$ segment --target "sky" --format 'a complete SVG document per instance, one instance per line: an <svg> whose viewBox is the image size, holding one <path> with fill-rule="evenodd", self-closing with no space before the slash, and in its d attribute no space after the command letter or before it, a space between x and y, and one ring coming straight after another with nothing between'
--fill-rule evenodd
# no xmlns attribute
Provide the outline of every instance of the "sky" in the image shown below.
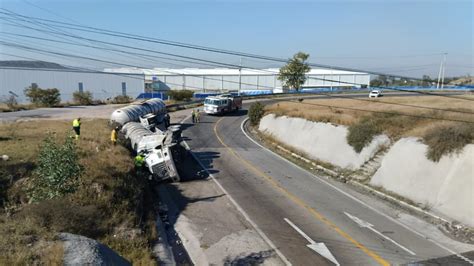
<svg viewBox="0 0 474 266"><path fill-rule="evenodd" d="M85 0L50 1L46 0L0 0L0 7L23 15L62 21L162 39L280 58L288 58L299 51L309 53L311 62L315 63L417 77L426 74L437 77L443 53L447 53L446 76L473 74L473 1L411 1L405 0L355 1L159 1L131 0L127 1ZM8 21L0 19L0 40L26 44L51 50L92 57L139 67L209 67L182 62L151 60L142 60L121 54L105 52L87 48L10 36L2 33L18 33L62 40L47 34L9 25ZM241 62L238 57L115 38L64 29L78 35L110 42L235 64ZM113 67L114 64L39 54L35 52L14 49L0 44L0 52L72 65L93 68ZM279 67L279 63L243 58L242 65L254 67ZM0 54L0 60L17 59L9 55Z"/></svg>

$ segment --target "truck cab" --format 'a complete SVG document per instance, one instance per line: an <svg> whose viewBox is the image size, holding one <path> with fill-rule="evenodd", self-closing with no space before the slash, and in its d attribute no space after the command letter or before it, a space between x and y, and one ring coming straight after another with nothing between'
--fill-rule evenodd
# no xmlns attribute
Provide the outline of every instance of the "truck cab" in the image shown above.
<svg viewBox="0 0 474 266"><path fill-rule="evenodd" d="M235 96L228 94L224 94L222 95L214 96L210 96L205 99L204 104L204 109L205 113L210 114L222 114L228 112L235 111L241 109L242 105L242 98L239 96Z"/></svg>

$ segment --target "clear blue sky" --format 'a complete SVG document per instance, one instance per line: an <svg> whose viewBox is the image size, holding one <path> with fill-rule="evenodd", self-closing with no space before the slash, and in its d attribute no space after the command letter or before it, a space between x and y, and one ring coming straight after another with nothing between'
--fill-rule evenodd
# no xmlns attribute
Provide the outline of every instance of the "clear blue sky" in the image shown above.
<svg viewBox="0 0 474 266"><path fill-rule="evenodd" d="M297 51L309 52L311 62L380 71L413 76L420 76L425 73L436 77L443 51L448 53L446 75L473 74L473 1L374 1L185 1L112 1L86 0L82 1L0 0L0 7L22 14L69 22L65 17L86 25L176 41L278 57L288 58ZM238 64L239 58L127 41L122 42L128 44L229 62ZM139 61L91 51L78 47L65 47L64 51L95 55L135 65L162 67L171 65ZM0 31L30 33L30 31L9 26L0 20ZM244 59L244 65L264 67L277 65L267 62L256 62ZM35 54L10 49L0 46L0 51L31 56ZM41 55L35 56L73 65L73 62ZM106 65L81 61L79 65L101 67ZM94 35L86 35L114 41L118 40ZM13 59L1 54L0 59ZM52 12L39 9L28 2ZM58 49L65 46L57 44Z"/></svg>

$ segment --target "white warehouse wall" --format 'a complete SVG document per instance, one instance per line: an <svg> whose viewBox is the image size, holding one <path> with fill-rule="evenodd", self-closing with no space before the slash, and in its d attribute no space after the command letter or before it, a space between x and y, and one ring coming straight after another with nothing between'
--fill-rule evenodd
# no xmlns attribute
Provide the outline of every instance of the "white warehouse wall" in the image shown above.
<svg viewBox="0 0 474 266"><path fill-rule="evenodd" d="M117 69L106 69L106 71L128 73L141 73L145 75L147 82L155 81L160 83L160 90L179 90L184 88L196 91L219 91L238 90L239 86L239 71L235 69L218 68L214 69L195 69L191 68L179 69L164 69L160 68L150 69L126 68L119 68ZM370 81L370 75L366 73L324 69L313 69L307 74L308 78L303 87L355 87L368 86ZM275 88L281 88L282 84L278 79L278 69L265 69L261 70L243 69L241 72L241 86L242 90L271 90Z"/></svg>
<svg viewBox="0 0 474 266"><path fill-rule="evenodd" d="M56 88L60 90L62 101L72 101L72 93L79 90L79 82L83 82L83 90L92 92L94 99L99 99L104 100L108 98L112 98L118 95L122 95L122 82L125 82L127 95L134 98L144 91L144 74L120 74L118 73L110 74L80 71L68 71L61 69L35 69L13 68L2 68L0 71L0 100L10 96L9 90L18 95L18 102L28 102L23 91L33 83L37 83L39 87L44 89L51 88Z"/></svg>

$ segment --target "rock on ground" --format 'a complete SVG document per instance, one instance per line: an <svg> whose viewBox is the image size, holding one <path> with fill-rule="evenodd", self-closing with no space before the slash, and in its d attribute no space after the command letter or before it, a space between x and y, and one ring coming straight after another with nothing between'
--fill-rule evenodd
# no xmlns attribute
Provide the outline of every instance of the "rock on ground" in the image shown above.
<svg viewBox="0 0 474 266"><path fill-rule="evenodd" d="M83 236L66 233L60 233L59 237L64 243L64 265L115 265L119 266L132 265L127 261L111 249L95 240Z"/></svg>

